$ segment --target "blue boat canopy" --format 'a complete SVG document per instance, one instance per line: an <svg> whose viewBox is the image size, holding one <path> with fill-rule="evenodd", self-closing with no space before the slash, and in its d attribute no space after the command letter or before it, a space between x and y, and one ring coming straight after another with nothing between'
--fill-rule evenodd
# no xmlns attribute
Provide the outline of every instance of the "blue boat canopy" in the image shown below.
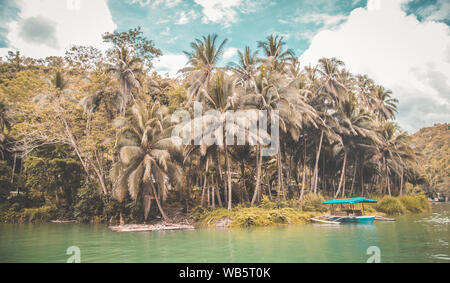
<svg viewBox="0 0 450 283"><path fill-rule="evenodd" d="M353 198L349 199L342 199L330 200L322 203L325 204L347 204L366 203L377 203L377 201L364 198Z"/></svg>

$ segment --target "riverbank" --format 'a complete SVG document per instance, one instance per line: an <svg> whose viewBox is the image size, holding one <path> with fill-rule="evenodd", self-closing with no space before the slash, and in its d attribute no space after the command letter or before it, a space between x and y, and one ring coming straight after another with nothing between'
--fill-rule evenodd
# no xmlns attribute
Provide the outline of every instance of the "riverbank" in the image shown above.
<svg viewBox="0 0 450 283"><path fill-rule="evenodd" d="M303 202L289 201L280 201L272 202L265 198L259 207L250 208L239 206L231 210L221 209L205 209L198 206L191 214L197 226L214 228L222 228L267 226L310 223L313 217L321 216L330 212L328 207L321 204L326 199L319 195L307 195ZM394 216L427 212L431 210L431 205L424 195L410 195L408 196L391 197L387 196L381 198L373 197L379 202L375 204L365 204L365 210L366 214L372 214L379 217Z"/></svg>
<svg viewBox="0 0 450 283"><path fill-rule="evenodd" d="M170 219L169 223L200 227L223 228L268 226L311 223L311 218L320 216L329 213L329 207L321 204L326 200L322 195L306 195L303 201L293 200L284 201L280 200L271 201L265 196L258 207L249 207L242 205L237 206L231 210L221 208L215 209L198 206L192 209L187 214L184 210L183 206L177 205L167 205L166 212ZM409 195L407 196L391 197L387 196L383 197L370 197L379 201L375 204L365 204L365 210L366 214L373 214L379 216L391 216L425 212L431 210L431 205L424 195ZM0 211L0 221L4 223L42 223L61 220L72 220L70 219L54 219L55 207L45 206L38 208L30 208L19 211L10 210L4 211ZM154 218L144 224L153 225L161 225L165 223L159 218ZM93 216L91 223L102 223L102 221L96 221L99 217ZM121 224L116 222L109 222L110 225ZM126 223L129 224L142 224L140 223Z"/></svg>

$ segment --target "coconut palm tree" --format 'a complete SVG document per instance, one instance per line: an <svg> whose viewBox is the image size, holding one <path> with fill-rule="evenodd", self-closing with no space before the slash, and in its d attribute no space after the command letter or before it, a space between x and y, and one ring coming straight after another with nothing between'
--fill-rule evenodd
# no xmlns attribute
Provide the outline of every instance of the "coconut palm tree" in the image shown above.
<svg viewBox="0 0 450 283"><path fill-rule="evenodd" d="M112 60L113 64L108 65L107 71L116 75L119 83L120 89L120 101L119 106L121 115L124 116L128 105L130 100L136 101L135 97L133 93L133 88L138 88L142 86L138 78L143 72L143 62L141 58L137 57L131 56L129 50L125 47L121 47L113 50L113 55Z"/></svg>
<svg viewBox="0 0 450 283"><path fill-rule="evenodd" d="M246 46L244 52L238 51L239 60L237 64L233 62L229 63L229 68L239 79L238 83L245 88L255 88L255 76L257 72L257 65L259 61L258 56L258 51L252 52L250 47Z"/></svg>
<svg viewBox="0 0 450 283"><path fill-rule="evenodd" d="M406 132L402 131L398 125L393 122L385 122L382 127L382 142L379 147L379 151L381 155L381 165L380 163L381 171L385 173L386 187L389 195L392 195L390 178L393 172L394 173L401 178L401 182L403 182L405 168L410 167L407 163L414 162L415 158L414 152L409 145L409 136ZM402 191L402 183L399 190Z"/></svg>
<svg viewBox="0 0 450 283"><path fill-rule="evenodd" d="M345 197L345 182L346 168L347 166L349 153L356 147L362 144L361 139L370 139L373 143L377 144L381 143L380 139L374 125L373 117L366 111L360 108L354 95L350 95L348 100L342 103L338 110L334 115L338 124L334 131L342 137L342 142L339 147L343 157L341 175L338 188L335 195L336 198L342 191L342 197Z"/></svg>
<svg viewBox="0 0 450 283"><path fill-rule="evenodd" d="M328 96L335 104L339 104L347 100L348 96L348 91L342 80L341 72L341 68L344 67L344 63L340 60L336 58L321 58L317 67L317 71L321 77L321 82L320 86L317 91L321 94Z"/></svg>
<svg viewBox="0 0 450 283"><path fill-rule="evenodd" d="M375 113L377 118L382 122L393 119L397 111L397 106L398 100L392 97L392 91L388 90L381 86L375 86L370 94L371 102L371 106Z"/></svg>
<svg viewBox="0 0 450 283"><path fill-rule="evenodd" d="M258 48L262 49L263 52L266 57L264 61L268 61L271 62L270 66L274 69L279 71L283 70L287 61L295 55L292 49L284 50L285 43L284 38L277 35L276 36L272 34L272 35L268 36L265 41L258 41Z"/></svg>
<svg viewBox="0 0 450 283"><path fill-rule="evenodd" d="M181 144L178 144L171 136L171 132L173 128L169 121L166 108L161 106L157 103L150 105L145 105L142 103L138 103L132 107L133 118L129 121L124 123L117 122L120 128L120 134L117 142L117 146L120 156L120 162L114 167L115 171L116 180L113 191L113 195L118 201L123 201L128 191L132 199L136 201L142 201L145 208L145 219L147 219L150 208L152 198L156 200L156 203L163 218L169 220L163 209L161 199L165 199L168 188L167 182L174 186L180 186L183 182L181 169L177 162L183 159Z"/></svg>
<svg viewBox="0 0 450 283"><path fill-rule="evenodd" d="M223 55L224 47L228 40L226 39L219 44L217 42L218 36L215 34L204 36L200 39L196 39L191 44L192 51L188 52L183 52L188 56L189 60L188 62L189 66L179 71L186 77L186 79L190 85L188 89L187 104L188 105L193 101L204 101L204 97L209 99L208 94L209 85L214 77L214 72L218 69L217 65Z"/></svg>

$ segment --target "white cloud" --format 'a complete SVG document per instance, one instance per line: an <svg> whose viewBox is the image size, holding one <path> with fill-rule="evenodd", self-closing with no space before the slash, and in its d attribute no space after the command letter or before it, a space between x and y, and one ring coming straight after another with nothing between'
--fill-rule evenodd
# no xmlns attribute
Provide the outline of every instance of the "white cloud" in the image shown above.
<svg viewBox="0 0 450 283"><path fill-rule="evenodd" d="M422 16L428 20L448 20L450 17L450 2L447 0L438 0L433 4L419 10L418 13Z"/></svg>
<svg viewBox="0 0 450 283"><path fill-rule="evenodd" d="M150 4L154 7L158 5L163 4L169 8L171 8L177 6L182 0L141 0L128 0L133 4L138 3L143 7L150 5Z"/></svg>
<svg viewBox="0 0 450 283"><path fill-rule="evenodd" d="M179 25L183 25L187 24L192 20L196 20L194 19L198 18L198 14L194 11L192 10L188 12L187 13L183 11L179 14L179 18L177 22L175 24Z"/></svg>
<svg viewBox="0 0 450 283"><path fill-rule="evenodd" d="M222 22L225 25L236 22L237 18L237 11L233 8L241 6L242 0L230 0L226 1L220 0L194 0L195 2L203 7L203 12L204 16L203 19L203 23L210 23L208 22L218 23Z"/></svg>
<svg viewBox="0 0 450 283"><path fill-rule="evenodd" d="M165 54L154 61L154 68L159 74L164 76L167 74L172 78L177 76L178 71L186 66L188 59L184 54L169 53L165 53Z"/></svg>
<svg viewBox="0 0 450 283"><path fill-rule="evenodd" d="M450 29L446 24L429 21L419 22L414 15L407 15L401 8L406 0L384 0L378 1L370 0L367 8L359 8L352 11L346 22L333 30L322 30L312 38L310 47L300 58L304 64L314 64L322 57L336 57L344 61L347 67L354 73L367 74L377 82L392 90L395 97L400 99L398 119L399 123L407 130L411 132L434 123L450 121L450 62L449 58L450 42Z"/></svg>
<svg viewBox="0 0 450 283"><path fill-rule="evenodd" d="M232 47L225 49L225 50L223 54L223 58L224 60L228 60L235 56L237 53L238 49L233 47Z"/></svg>
<svg viewBox="0 0 450 283"><path fill-rule="evenodd" d="M72 45L90 45L101 48L106 46L102 41L102 34L106 32L112 32L116 27L106 2L108 0L45 0L35 1L19 0L20 11L18 20L10 23L8 27L8 33L7 38L12 48L20 50L26 56L40 58L52 55L63 55L66 49ZM32 36L30 32L38 32L39 27L30 27L29 23L40 19L39 23L46 23L43 33L47 30L52 31L51 38L47 38L45 42L39 43L36 36ZM1 49L0 53L6 53L7 49Z"/></svg>
<svg viewBox="0 0 450 283"><path fill-rule="evenodd" d="M320 14L321 13L317 14L308 14L304 16L302 16L296 19L296 22L310 23L314 23L318 25L324 25L326 28L334 26L340 23L347 18L345 16L340 14L336 15Z"/></svg>
<svg viewBox="0 0 450 283"><path fill-rule="evenodd" d="M251 13L256 12L259 7L263 6L267 6L267 0L200 0L194 0L196 4L202 6L204 16L202 22L206 24L211 22L214 23L222 23L225 27L229 27L233 23L238 22L238 12L247 13Z"/></svg>

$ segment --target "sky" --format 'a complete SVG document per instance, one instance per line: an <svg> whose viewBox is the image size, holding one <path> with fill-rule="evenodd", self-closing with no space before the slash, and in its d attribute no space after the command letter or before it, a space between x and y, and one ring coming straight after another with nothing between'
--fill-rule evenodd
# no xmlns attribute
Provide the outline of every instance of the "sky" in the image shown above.
<svg viewBox="0 0 450 283"><path fill-rule="evenodd" d="M154 62L155 70L164 76L176 76L177 71L186 65L187 59L183 51L190 51L190 44L195 38L214 33L219 35L219 39L228 39L221 65L236 59L237 49L244 49L246 45L256 50L257 42L272 34L283 36L289 48L293 49L303 65L315 65L321 57L336 57L344 61L348 69L354 74L366 74L393 92L393 96L400 101L397 122L411 134L423 127L450 121L450 1L446 0L246 0L0 0L0 56L4 56L8 50L20 50L25 56L40 58L52 55L62 55L72 45L89 45L104 49L108 48L102 41L101 35L106 32L123 31L140 26L148 38L152 39L164 55Z"/></svg>

